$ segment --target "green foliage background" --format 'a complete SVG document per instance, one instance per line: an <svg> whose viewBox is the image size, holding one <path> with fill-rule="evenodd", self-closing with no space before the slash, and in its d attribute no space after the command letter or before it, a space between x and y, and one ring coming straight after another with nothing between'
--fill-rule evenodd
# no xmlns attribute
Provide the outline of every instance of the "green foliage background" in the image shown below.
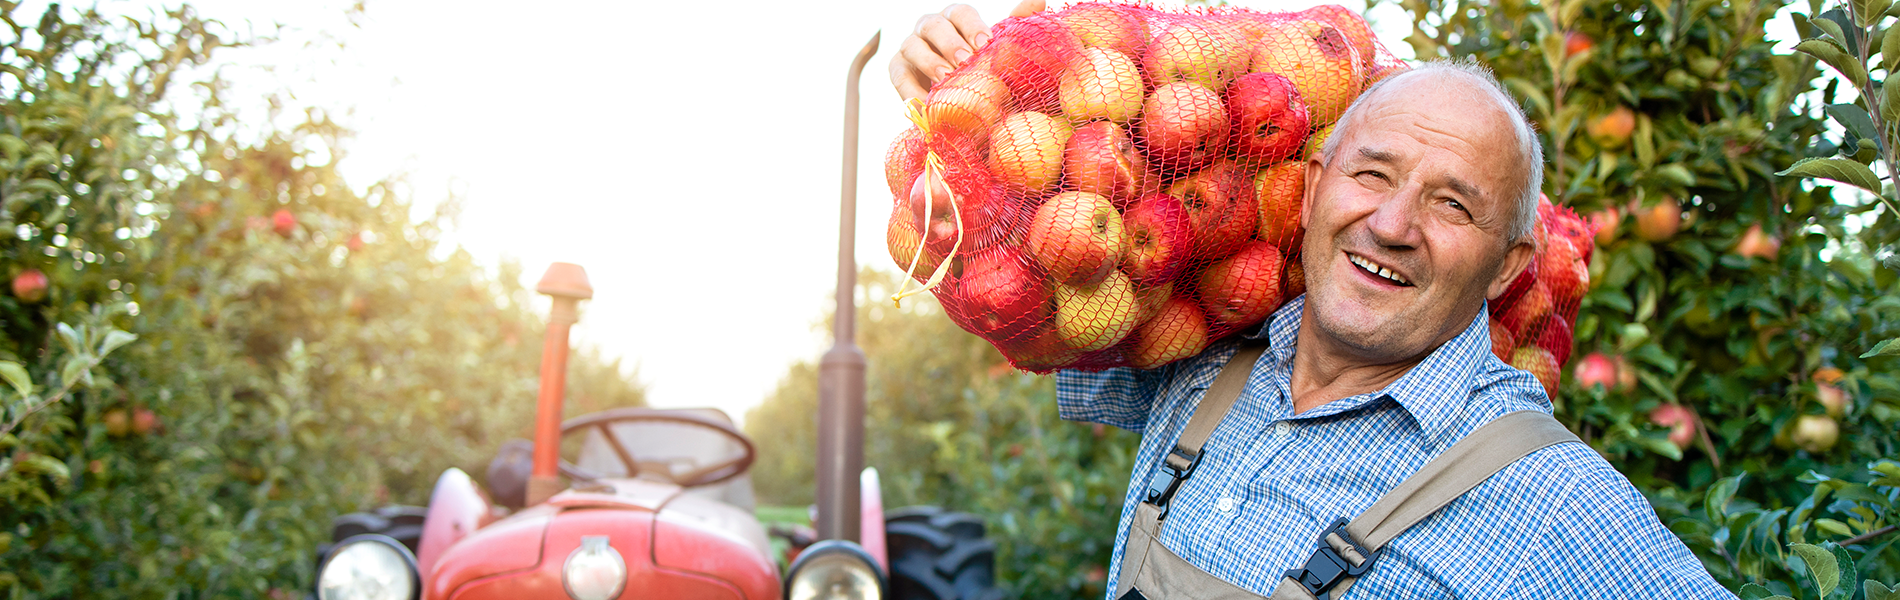
<svg viewBox="0 0 1900 600"><path fill-rule="evenodd" d="M57 387L65 351L53 332L57 323L117 328L140 336L96 368L93 385L32 416L0 441L0 589L12 597L235 598L302 596L331 516L393 502L421 504L443 468L459 467L480 477L500 440L529 434L542 328L516 266L486 273L469 255L438 242L453 206L416 221L400 179L354 188L335 172L349 133L315 110L292 129L240 130L218 80L176 80L220 47L242 42L188 9L134 21L56 9L37 16L0 5L0 216L0 278L38 268L51 278L50 296L36 304L0 293L0 360L23 363L39 385ZM585 353L571 361L571 412L644 403L643 391L613 363ZM153 410L161 426L147 435L110 436L101 419L109 410ZM23 413L21 398L0 390L8 422ZM296 224L280 236L270 218L281 208ZM187 114L172 112L167 96L189 99Z"/></svg>

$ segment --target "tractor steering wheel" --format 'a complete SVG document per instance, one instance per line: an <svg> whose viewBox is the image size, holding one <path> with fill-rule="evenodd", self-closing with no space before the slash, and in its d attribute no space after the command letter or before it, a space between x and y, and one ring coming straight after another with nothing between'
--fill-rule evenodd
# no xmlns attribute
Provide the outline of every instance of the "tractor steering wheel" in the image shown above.
<svg viewBox="0 0 1900 600"><path fill-rule="evenodd" d="M692 413L636 407L611 409L574 418L562 423L561 437L588 429L596 429L612 449L625 468L629 477L639 474L643 469L619 439L613 429L614 424L625 422L655 422L692 426L711 430L732 439L742 447L743 452L734 459L701 467L682 474L668 473L665 477L677 485L687 488L710 485L726 481L744 473L755 460L755 448L748 438L729 424ZM559 460L559 470L570 479L577 481L593 481L607 477L574 465L564 458Z"/></svg>

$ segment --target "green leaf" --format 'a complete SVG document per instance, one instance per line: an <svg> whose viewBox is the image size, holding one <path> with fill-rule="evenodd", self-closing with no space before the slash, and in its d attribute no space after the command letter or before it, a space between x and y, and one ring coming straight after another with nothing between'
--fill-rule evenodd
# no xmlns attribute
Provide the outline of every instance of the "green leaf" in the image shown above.
<svg viewBox="0 0 1900 600"><path fill-rule="evenodd" d="M1891 124L1900 123L1900 85L1886 85L1881 85L1879 110L1884 122ZM1900 34L1896 34L1894 38L1900 38Z"/></svg>
<svg viewBox="0 0 1900 600"><path fill-rule="evenodd" d="M1826 63L1845 76L1857 87L1863 87L1867 84L1868 76L1865 65L1847 53L1845 49L1831 40L1814 39L1801 42L1795 46L1796 50L1814 57ZM1818 20L1814 23L1829 23L1825 20Z"/></svg>
<svg viewBox="0 0 1900 600"><path fill-rule="evenodd" d="M74 355L68 357L61 366L61 381L63 386L71 386L85 378L92 364L84 355Z"/></svg>
<svg viewBox="0 0 1900 600"><path fill-rule="evenodd" d="M1882 64L1890 73L1893 72L1896 66L1900 66L1900 36L1894 35L1886 35L1882 40L1879 49L1882 56Z"/></svg>
<svg viewBox="0 0 1900 600"><path fill-rule="evenodd" d="M1840 23L1828 17L1835 11L1829 11L1829 13L1823 13L1822 18L1810 20L1810 24L1818 28L1828 37L1822 40L1832 43L1844 52L1848 51L1849 40Z"/></svg>
<svg viewBox="0 0 1900 600"><path fill-rule="evenodd" d="M1727 508L1744 475L1736 475L1718 480L1709 490L1705 506L1710 521L1718 525L1726 523Z"/></svg>
<svg viewBox="0 0 1900 600"><path fill-rule="evenodd" d="M1900 600L1900 591L1889 587L1880 582L1869 579L1864 584L1865 600Z"/></svg>
<svg viewBox="0 0 1900 600"><path fill-rule="evenodd" d="M1884 16L1885 11L1893 5L1892 0L1856 0L1856 9L1857 21L1862 28L1871 27L1877 24Z"/></svg>
<svg viewBox="0 0 1900 600"><path fill-rule="evenodd" d="M1773 596L1772 591L1763 586L1753 583L1743 584L1737 594L1740 600L1763 600Z"/></svg>
<svg viewBox="0 0 1900 600"><path fill-rule="evenodd" d="M1829 544L1829 547L1841 571L1836 581L1846 582L1845 595L1852 596L1852 583L1859 580L1856 562L1848 553L1846 549L1837 545Z"/></svg>
<svg viewBox="0 0 1900 600"><path fill-rule="evenodd" d="M14 388L17 394L24 398L33 394L33 385L29 374L22 366L17 363L9 361L0 361L0 379L4 379L7 384Z"/></svg>
<svg viewBox="0 0 1900 600"><path fill-rule="evenodd" d="M43 454L32 454L15 464L14 470L24 473L36 473L45 474L61 480L69 479L70 475L66 465L57 459Z"/></svg>
<svg viewBox="0 0 1900 600"><path fill-rule="evenodd" d="M1791 544L1792 549L1806 564L1819 595L1825 597L1839 586L1841 571L1834 553L1813 544Z"/></svg>
<svg viewBox="0 0 1900 600"><path fill-rule="evenodd" d="M1878 139L1879 131L1874 124L1866 110L1856 104L1833 104L1826 107L1826 112L1845 128L1849 129L1862 139Z"/></svg>
<svg viewBox="0 0 1900 600"><path fill-rule="evenodd" d="M1847 159L1831 158L1808 158L1797 162L1786 170L1776 173L1777 176L1787 176L1821 178L1838 181L1863 188L1877 195L1881 193L1881 182L1868 166Z"/></svg>
<svg viewBox="0 0 1900 600"><path fill-rule="evenodd" d="M131 333L114 329L108 332L99 347L97 354L99 357L103 357L115 350L137 339L136 335Z"/></svg>
<svg viewBox="0 0 1900 600"><path fill-rule="evenodd" d="M61 340L66 346L68 350L75 353L80 352L84 345L81 341L82 336L68 324L64 323L58 323L56 327L59 336Z"/></svg>
<svg viewBox="0 0 1900 600"><path fill-rule="evenodd" d="M1900 337L1883 341L1877 344L1867 352L1859 356L1859 358L1870 358L1875 356L1890 355L1900 355Z"/></svg>

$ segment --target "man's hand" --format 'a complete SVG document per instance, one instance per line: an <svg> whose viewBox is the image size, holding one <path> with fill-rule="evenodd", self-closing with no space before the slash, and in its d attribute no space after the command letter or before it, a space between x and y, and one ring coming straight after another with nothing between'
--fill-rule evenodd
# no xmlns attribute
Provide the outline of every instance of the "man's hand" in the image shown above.
<svg viewBox="0 0 1900 600"><path fill-rule="evenodd" d="M965 4L952 4L941 12L921 16L912 34L905 38L890 63L889 71L894 88L904 100L923 97L934 84L968 59L989 40L988 28L975 9ZM1027 16L1046 10L1045 0L1024 0L1010 12L1010 17Z"/></svg>

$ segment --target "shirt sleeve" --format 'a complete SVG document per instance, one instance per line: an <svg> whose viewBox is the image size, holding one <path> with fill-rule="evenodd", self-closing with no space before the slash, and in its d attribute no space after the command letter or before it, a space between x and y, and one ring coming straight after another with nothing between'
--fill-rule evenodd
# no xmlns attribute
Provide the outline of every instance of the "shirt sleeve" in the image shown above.
<svg viewBox="0 0 1900 600"><path fill-rule="evenodd" d="M1065 370L1056 372L1056 399L1060 416L1066 420L1100 423L1139 433L1144 429L1165 375L1172 367L1164 367L1156 370L1144 370L1129 368L1117 368L1096 372Z"/></svg>
<svg viewBox="0 0 1900 600"><path fill-rule="evenodd" d="M1719 585L1687 547L1660 523L1648 501L1620 474L1604 462L1584 469L1568 497L1556 506L1540 544L1541 557L1529 557L1520 573L1523 584L1510 598L1603 598L1626 597L1634 590L1646 590L1655 597L1707 599L1732 599L1736 596Z"/></svg>

